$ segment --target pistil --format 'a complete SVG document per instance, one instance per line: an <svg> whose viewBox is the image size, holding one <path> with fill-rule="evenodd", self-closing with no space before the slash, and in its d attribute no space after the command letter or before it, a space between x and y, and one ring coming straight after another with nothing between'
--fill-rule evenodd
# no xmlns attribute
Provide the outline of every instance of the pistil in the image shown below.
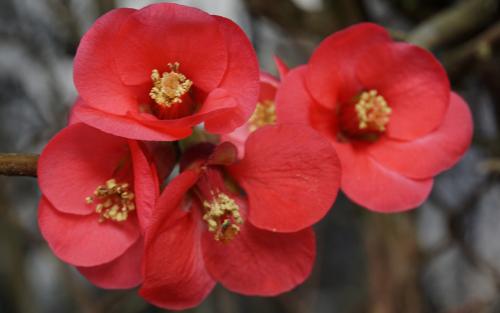
<svg viewBox="0 0 500 313"><path fill-rule="evenodd" d="M360 94L359 101L355 105L355 109L357 113L359 121L359 126L358 124L360 130L366 129L370 129L375 130L381 132L385 131L387 123L388 124L390 115L392 111L385 99L374 90L366 91Z"/></svg>
<svg viewBox="0 0 500 313"><path fill-rule="evenodd" d="M194 109L193 99L190 94L193 85L192 81L179 71L180 65L178 62L168 64L170 71L161 73L156 69L152 70L151 78L153 86L148 95L154 100L154 102L151 107L154 114L161 119L169 119L182 117L192 113Z"/></svg>
<svg viewBox="0 0 500 313"><path fill-rule="evenodd" d="M207 228L209 232L213 233L215 240L223 243L227 243L234 239L240 231L240 226L244 223L241 213L241 209L232 194L225 185L225 181L222 173L220 169L211 167L206 167L204 172L200 177L196 185L195 190L202 205L203 213L203 219L207 224Z"/></svg>
<svg viewBox="0 0 500 313"><path fill-rule="evenodd" d="M265 100L256 104L256 108L253 114L249 120L249 128L250 132L252 132L263 126L267 125L271 125L275 124L276 120L276 111L275 102L271 100Z"/></svg>
<svg viewBox="0 0 500 313"><path fill-rule="evenodd" d="M203 218L207 223L209 231L215 234L213 239L226 243L232 240L239 233L240 229L239 225L244 223L239 211L239 207L234 200L224 193L216 191L212 193L212 199L209 201L204 201L203 204L205 211Z"/></svg>
<svg viewBox="0 0 500 313"><path fill-rule="evenodd" d="M389 123L392 110L387 102L382 95L378 94L377 90L372 89L372 90L362 92L350 103L346 104L341 108L340 117L341 130L344 135L355 137L373 138L386 131L387 124Z"/></svg>
<svg viewBox="0 0 500 313"><path fill-rule="evenodd" d="M95 212L99 215L98 222L101 223L107 220L118 222L123 222L127 220L130 212L135 211L135 205L133 201L135 197L134 193L129 190L129 183L117 183L115 179L110 179L104 184L97 187L94 192L93 196L88 196L85 200L87 204L95 204Z"/></svg>

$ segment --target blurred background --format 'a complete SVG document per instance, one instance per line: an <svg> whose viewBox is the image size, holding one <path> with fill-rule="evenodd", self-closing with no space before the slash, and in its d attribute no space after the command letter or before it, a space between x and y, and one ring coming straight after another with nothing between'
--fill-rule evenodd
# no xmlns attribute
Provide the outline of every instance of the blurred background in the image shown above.
<svg viewBox="0 0 500 313"><path fill-rule="evenodd" d="M263 69L275 74L272 55L279 55L290 66L306 63L317 42L336 30L360 21L372 21L388 27L395 38L414 42L434 52L447 69L453 86L468 102L474 115L475 132L472 146L460 163L451 170L437 177L431 198L421 207L405 214L383 215L370 213L355 206L341 196L326 219L317 226L319 255L312 276L301 286L291 292L275 298L255 298L238 296L218 287L200 307L188 312L219 312L223 313L266 312L412 313L423 312L464 313L500 312L500 143L499 136L500 108L500 0L193 0L176 2L199 7L211 13L226 16L236 21L252 39ZM65 125L68 110L77 95L72 80L72 60L80 38L98 16L115 7L141 7L154 2L138 0L0 0L0 152L40 152L48 140ZM40 236L36 221L39 193L35 178L0 177L0 313L13 312L160 312L139 298L134 291L101 291L87 283L75 270L56 259Z"/></svg>

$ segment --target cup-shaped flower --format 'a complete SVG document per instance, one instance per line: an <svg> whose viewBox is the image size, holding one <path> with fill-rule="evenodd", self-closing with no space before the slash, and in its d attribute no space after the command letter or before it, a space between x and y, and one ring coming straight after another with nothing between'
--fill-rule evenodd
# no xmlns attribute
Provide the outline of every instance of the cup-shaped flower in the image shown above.
<svg viewBox="0 0 500 313"><path fill-rule="evenodd" d="M276 121L276 112L275 99L276 93L279 83L278 79L268 73L260 71L260 91L258 101L254 111L250 118L247 122L230 133L224 134L221 137L221 141L228 141L232 143L237 147L239 156L243 158L245 142L249 135L257 129L267 125L274 125Z"/></svg>
<svg viewBox="0 0 500 313"><path fill-rule="evenodd" d="M222 17L210 15L197 9L170 3L152 4L140 10L128 9L116 9L99 18L81 40L74 62L74 79L76 87L84 104L76 107L74 113L79 120L108 133L132 139L164 141L172 141L189 136L194 125L204 122L207 130L214 133L230 132L245 122L253 112L258 94L258 68L256 56L251 44L241 29L231 21Z"/></svg>
<svg viewBox="0 0 500 313"><path fill-rule="evenodd" d="M470 143L472 134L472 120L466 103L457 95L451 92L447 76L443 68L429 52L410 44L393 42L383 28L373 24L363 23L336 33L326 38L314 52L308 64L292 70L282 82L277 94L277 123L307 124L327 136L335 147L341 161L342 173L341 189L353 201L371 210L385 212L403 211L420 205L427 197L431 189L434 176L455 164L466 150Z"/></svg>
<svg viewBox="0 0 500 313"><path fill-rule="evenodd" d="M257 129L267 125L274 125L276 122L276 105L275 100L277 89L280 83L279 79L264 71L260 71L260 91L257 104L253 113L247 122L233 131L232 132L221 135L221 142L228 141L232 143L237 147L239 158L243 157L245 142L249 135ZM277 70L278 70L280 77L285 76L289 69L281 59L276 56L274 58Z"/></svg>
<svg viewBox="0 0 500 313"><path fill-rule="evenodd" d="M145 299L161 307L172 309L181 309L197 305L207 296L217 281L232 291L247 295L275 295L289 290L305 280L310 273L315 255L314 233L309 226L323 217L334 201L339 184L339 171L336 154L331 145L318 134L308 128L281 126L266 126L254 132L248 137L244 159L238 161L236 147L229 142L225 142L216 147L210 144L200 144L188 149L181 159L181 173L169 183L161 195L151 223L145 237L144 280L140 293Z"/></svg>
<svg viewBox="0 0 500 313"><path fill-rule="evenodd" d="M143 252L143 230L147 225L159 194L159 184L155 164L148 157L143 146L135 141L109 135L82 123L77 123L69 126L58 133L47 145L40 156L38 168L39 183L42 195L39 207L39 226L43 236L56 256L68 263L77 267L80 272L96 285L105 288L131 288L142 282L142 278L140 265Z"/></svg>

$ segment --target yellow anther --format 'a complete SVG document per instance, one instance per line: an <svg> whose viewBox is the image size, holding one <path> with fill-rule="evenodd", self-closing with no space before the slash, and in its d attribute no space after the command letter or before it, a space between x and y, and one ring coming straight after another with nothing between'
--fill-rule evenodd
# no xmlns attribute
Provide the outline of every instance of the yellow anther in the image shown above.
<svg viewBox="0 0 500 313"><path fill-rule="evenodd" d="M203 216L203 220L207 221L208 230L214 234L214 239L225 243L230 241L239 233L240 229L239 225L243 224L243 219L242 219L239 211L239 207L234 200L224 193L215 192L211 194L213 195L212 201L206 201L202 204L206 210L205 214Z"/></svg>
<svg viewBox="0 0 500 313"><path fill-rule="evenodd" d="M181 73L179 71L180 64L176 62L168 64L170 71L162 73L161 76L157 69L152 70L151 79L153 83L153 86L149 94L152 99L158 104L170 107L175 103L182 103L182 99L181 97L189 91L193 83L191 80L187 79L187 77Z"/></svg>
<svg viewBox="0 0 500 313"><path fill-rule="evenodd" d="M255 110L249 120L249 128L250 132L252 132L263 126L275 124L276 120L276 109L275 102L271 100L266 100L261 102L257 103Z"/></svg>
<svg viewBox="0 0 500 313"><path fill-rule="evenodd" d="M355 109L359 120L359 124L358 126L360 130L367 129L367 128L382 132L385 131L387 125L390 119L390 115L392 111L385 99L374 90L363 91L359 97L358 101L355 105Z"/></svg>
<svg viewBox="0 0 500 313"><path fill-rule="evenodd" d="M129 190L129 183L117 183L115 179L110 179L103 185L98 186L94 192L94 197L90 196L85 198L86 203L89 204L96 202L95 212L100 215L98 221L101 222L108 220L119 222L127 220L129 212L135 210L135 205L133 201L135 194Z"/></svg>

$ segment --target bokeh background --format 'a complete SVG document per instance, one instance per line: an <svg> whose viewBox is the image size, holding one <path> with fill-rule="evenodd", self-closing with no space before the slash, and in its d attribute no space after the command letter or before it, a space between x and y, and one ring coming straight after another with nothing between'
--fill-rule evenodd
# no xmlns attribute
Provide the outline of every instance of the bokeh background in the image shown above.
<svg viewBox="0 0 500 313"><path fill-rule="evenodd" d="M275 53L291 66L305 63L317 42L334 31L360 21L373 21L388 27L395 38L411 41L432 50L446 67L454 88L468 101L474 115L475 131L472 147L457 166L437 178L431 197L422 207L408 213L389 215L374 214L355 206L341 195L326 219L317 226L319 255L312 276L301 286L291 292L275 298L255 298L238 296L218 287L201 306L188 312L254 313L261 312L415 313L421 312L464 313L500 312L500 143L499 138L500 106L500 3L496 0L194 0L176 2L191 5L235 20L252 39L263 69L275 73L272 57ZM68 110L77 95L72 80L72 60L80 38L98 16L115 7L141 7L155 1L125 0L0 0L0 152L40 152L48 140L65 125ZM156 312L160 311L141 300L134 291L101 291L87 283L75 270L56 259L42 239L37 227L37 205L39 193L35 178L0 177L0 313L13 312Z"/></svg>

